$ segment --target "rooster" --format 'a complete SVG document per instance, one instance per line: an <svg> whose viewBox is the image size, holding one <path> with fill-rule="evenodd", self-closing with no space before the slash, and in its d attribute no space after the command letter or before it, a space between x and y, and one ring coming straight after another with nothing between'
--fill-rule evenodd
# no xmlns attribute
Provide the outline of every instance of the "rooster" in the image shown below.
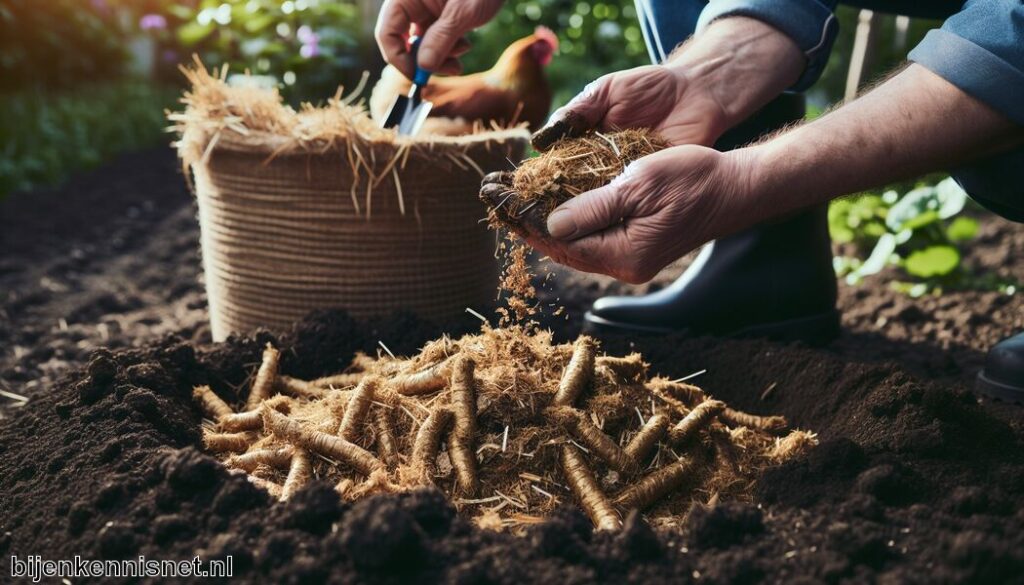
<svg viewBox="0 0 1024 585"><path fill-rule="evenodd" d="M526 121L532 131L542 126L548 115L553 95L543 70L559 46L557 36L547 27L538 27L533 34L516 41L509 46L490 70L463 76L444 77L434 76L422 91L423 100L433 103L430 116L461 121L457 123L428 120L423 129L427 133L458 133L470 129L475 122L487 124L493 121L505 125ZM370 111L377 121L385 119L396 95L407 93L410 83L396 68L387 65L370 96Z"/></svg>

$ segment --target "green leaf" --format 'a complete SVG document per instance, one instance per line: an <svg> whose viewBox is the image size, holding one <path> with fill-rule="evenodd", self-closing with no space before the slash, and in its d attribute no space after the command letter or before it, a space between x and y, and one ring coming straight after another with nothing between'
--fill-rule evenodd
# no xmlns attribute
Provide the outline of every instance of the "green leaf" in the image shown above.
<svg viewBox="0 0 1024 585"><path fill-rule="evenodd" d="M965 205L968 195L952 177L949 177L935 186L936 195L940 203L940 207L938 211L939 215L942 219L947 219L961 212Z"/></svg>
<svg viewBox="0 0 1024 585"><path fill-rule="evenodd" d="M901 231L906 223L930 211L937 213L940 207L940 202L934 187L921 187L907 193L889 209L886 218L887 227L893 232Z"/></svg>
<svg viewBox="0 0 1024 585"><path fill-rule="evenodd" d="M902 224L901 229L904 230L917 230L933 223L940 221L939 212L928 210L914 217L910 217Z"/></svg>
<svg viewBox="0 0 1024 585"><path fill-rule="evenodd" d="M909 274L922 278L929 278L947 275L956 269L960 261L960 255L956 247L945 245L935 245L913 252L905 259L904 268Z"/></svg>
<svg viewBox="0 0 1024 585"><path fill-rule="evenodd" d="M181 43L187 46L192 46L206 39L215 29L215 25L212 23L205 25L201 25L197 22L191 22L178 29L178 37Z"/></svg>
<svg viewBox="0 0 1024 585"><path fill-rule="evenodd" d="M959 242L968 240L974 238L977 234L979 229L979 225L977 221L971 218L961 216L954 219L946 229L947 238L955 242Z"/></svg>

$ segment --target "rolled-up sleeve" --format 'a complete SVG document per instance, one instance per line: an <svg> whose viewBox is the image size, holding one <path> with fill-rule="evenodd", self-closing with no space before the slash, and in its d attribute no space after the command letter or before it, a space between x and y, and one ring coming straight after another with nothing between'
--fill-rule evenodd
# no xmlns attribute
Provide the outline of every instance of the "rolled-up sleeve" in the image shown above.
<svg viewBox="0 0 1024 585"><path fill-rule="evenodd" d="M1024 125L1024 0L968 0L960 12L948 19L940 29L933 30L908 54L908 59L927 68L977 99L982 101L1019 124Z"/></svg>
<svg viewBox="0 0 1024 585"><path fill-rule="evenodd" d="M806 90L819 78L826 64L838 30L838 24L833 12L838 0L711 0L702 12L697 25L698 32L715 20L727 16L746 16L760 20L780 30L794 41L807 58L807 65L802 75L792 89L798 91Z"/></svg>

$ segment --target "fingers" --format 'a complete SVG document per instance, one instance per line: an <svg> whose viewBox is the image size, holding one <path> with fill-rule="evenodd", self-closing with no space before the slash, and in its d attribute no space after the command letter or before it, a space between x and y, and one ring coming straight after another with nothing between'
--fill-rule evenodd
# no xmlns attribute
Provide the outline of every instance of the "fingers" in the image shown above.
<svg viewBox="0 0 1024 585"><path fill-rule="evenodd" d="M491 216L523 238L533 241L548 239L545 226L544 208L536 202L524 201L516 191L511 187L513 173L508 171L489 173L484 177L480 193L480 198L488 207Z"/></svg>
<svg viewBox="0 0 1024 585"><path fill-rule="evenodd" d="M418 65L425 70L432 72L439 72L456 47L465 32L470 28L461 22L455 11L445 9L439 19L426 30L418 50Z"/></svg>
<svg viewBox="0 0 1024 585"><path fill-rule="evenodd" d="M574 240L606 229L617 224L630 213L628 196L620 183L614 182L571 199L553 211L547 218L547 230L551 237L561 240Z"/></svg>
<svg viewBox="0 0 1024 585"><path fill-rule="evenodd" d="M553 113L546 125L533 136L532 145L536 150L543 152L550 148L554 143L563 138L574 138L579 137L598 127L608 109L607 97L611 77L605 76L586 86L582 92L575 97L567 104Z"/></svg>
<svg viewBox="0 0 1024 585"><path fill-rule="evenodd" d="M380 11L375 28L374 35L384 60L395 67L407 77L411 79L414 73L415 64L407 48L407 40L412 22L408 14L396 0L386 0Z"/></svg>

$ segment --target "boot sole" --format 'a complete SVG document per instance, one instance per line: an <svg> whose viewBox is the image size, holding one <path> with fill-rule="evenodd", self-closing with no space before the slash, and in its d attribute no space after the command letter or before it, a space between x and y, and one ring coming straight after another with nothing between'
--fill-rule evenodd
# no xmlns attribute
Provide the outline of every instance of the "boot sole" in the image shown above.
<svg viewBox="0 0 1024 585"><path fill-rule="evenodd" d="M814 345L824 345L838 337L840 332L840 318L837 310L800 318L746 327L736 331L717 335L733 338L765 338L781 341L801 341ZM632 333L648 335L666 335L676 333L687 335L695 335L688 330L631 324L613 321L598 316L588 311L585 315L584 332ZM702 335L715 335L708 332Z"/></svg>
<svg viewBox="0 0 1024 585"><path fill-rule="evenodd" d="M1013 386L1002 383L987 377L984 370L977 374L975 388L979 393L989 397L1001 400L1005 402L1020 405L1024 405L1024 387Z"/></svg>

